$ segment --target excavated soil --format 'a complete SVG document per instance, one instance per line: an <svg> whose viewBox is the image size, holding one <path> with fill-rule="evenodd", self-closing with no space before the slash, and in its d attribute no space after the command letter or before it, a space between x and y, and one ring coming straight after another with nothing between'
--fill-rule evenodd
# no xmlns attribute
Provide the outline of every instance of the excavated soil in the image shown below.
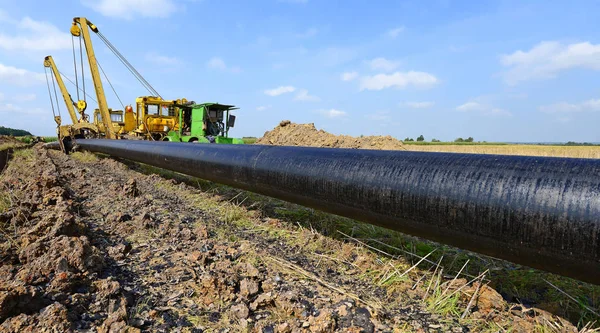
<svg viewBox="0 0 600 333"><path fill-rule="evenodd" d="M5 135L0 135L0 144L21 144L23 143L14 137Z"/></svg>
<svg viewBox="0 0 600 333"><path fill-rule="evenodd" d="M403 149L402 142L390 136L371 136L355 137L344 135L337 136L322 130L317 130L313 123L307 124L298 124L287 121L282 121L276 128L265 133L263 137L257 140L256 144L292 146L302 146L321 147L342 148L369 149L398 150Z"/></svg>
<svg viewBox="0 0 600 333"><path fill-rule="evenodd" d="M498 327L511 327L512 332L529 332L539 325L541 319L561 324L563 333L576 331L572 325L543 311L510 306L491 288L464 280L439 277L435 285L449 295L459 295L458 301L465 306L470 303L467 320L459 320L456 314L431 313L423 300L429 291L423 272L414 270L392 290L368 277L375 269L390 265L398 271L397 262L384 262L376 253L325 237L267 216L257 207L247 210L195 187L153 174L146 175L127 165L109 158L81 160L53 151L46 151L39 146L16 155L0 179L5 206L0 217L0 331L5 332L410 332L475 332L488 323L498 323ZM383 276L394 272L388 267ZM328 245L315 249L315 243Z"/></svg>

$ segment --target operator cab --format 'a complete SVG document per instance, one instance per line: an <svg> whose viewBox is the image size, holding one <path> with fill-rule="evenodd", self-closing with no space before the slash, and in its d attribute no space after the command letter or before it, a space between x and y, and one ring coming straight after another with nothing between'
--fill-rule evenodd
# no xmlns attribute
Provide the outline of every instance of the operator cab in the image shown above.
<svg viewBox="0 0 600 333"><path fill-rule="evenodd" d="M196 104L192 102L185 105L180 105L181 115L181 136L195 138L203 137L212 142L211 138L218 137L227 137L228 130L235 125L235 116L228 113L239 108L234 106L215 103L208 103Z"/></svg>

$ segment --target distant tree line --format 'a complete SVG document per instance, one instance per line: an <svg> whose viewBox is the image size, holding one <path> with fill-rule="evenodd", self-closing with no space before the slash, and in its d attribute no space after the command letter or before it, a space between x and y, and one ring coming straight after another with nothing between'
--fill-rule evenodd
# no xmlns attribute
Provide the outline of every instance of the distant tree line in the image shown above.
<svg viewBox="0 0 600 333"><path fill-rule="evenodd" d="M31 136L33 135L29 132L24 130L8 128L9 127L0 126L0 135L17 136Z"/></svg>
<svg viewBox="0 0 600 333"><path fill-rule="evenodd" d="M466 140L460 137L456 139L455 138L454 142L474 142L474 141L473 137L468 137ZM422 135L421 135L415 140L418 142L423 142L425 141L425 137ZM412 138L408 137L404 139L404 141L408 142L412 142L416 141ZM434 139L431 140L431 142L442 142L439 140L434 138Z"/></svg>
<svg viewBox="0 0 600 333"><path fill-rule="evenodd" d="M565 144L567 146L594 146L599 145L597 144L586 142L581 143L570 141Z"/></svg>
<svg viewBox="0 0 600 333"><path fill-rule="evenodd" d="M454 142L474 142L474 141L473 137L469 137L466 139L464 139L460 137L456 139L455 138Z"/></svg>

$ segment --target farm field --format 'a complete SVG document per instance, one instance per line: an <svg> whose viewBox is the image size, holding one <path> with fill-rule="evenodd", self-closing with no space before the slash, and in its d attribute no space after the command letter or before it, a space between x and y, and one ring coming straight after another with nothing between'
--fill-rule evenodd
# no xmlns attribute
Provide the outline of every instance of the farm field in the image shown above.
<svg viewBox="0 0 600 333"><path fill-rule="evenodd" d="M520 145L508 144L494 145L490 144L482 145L454 145L450 144L436 145L420 145L408 144L403 146L408 150L413 151L444 152L465 153L488 154L511 155L537 156L556 157L587 158L600 158L600 146L563 146L541 145Z"/></svg>

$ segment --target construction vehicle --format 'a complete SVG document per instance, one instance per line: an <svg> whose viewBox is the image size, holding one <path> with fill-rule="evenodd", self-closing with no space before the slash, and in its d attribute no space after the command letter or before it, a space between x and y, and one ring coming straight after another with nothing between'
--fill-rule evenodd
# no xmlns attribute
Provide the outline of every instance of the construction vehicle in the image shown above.
<svg viewBox="0 0 600 333"><path fill-rule="evenodd" d="M110 122L118 125L111 124L112 131L107 131L107 138L133 138L155 140L161 140L169 131L178 129L178 114L174 105L178 103L185 103L186 99L174 100L164 100L160 95L148 82L100 32L96 26L84 17L75 17L70 30L72 36L82 38L84 43L98 101L99 109L94 119L111 118ZM136 112L130 107L125 107L125 113L110 111L107 105L106 98L100 76L99 68L104 73L96 58L91 39L91 32L96 33L106 45L138 80L152 95L136 98ZM109 84L110 80L105 76ZM83 55L81 61L83 62Z"/></svg>
<svg viewBox="0 0 600 333"><path fill-rule="evenodd" d="M180 113L178 130L171 130L163 141L210 143L243 144L243 140L235 138L228 138L228 129L234 127L235 121L235 116L228 113L232 110L238 109L234 106L215 103L207 103L197 104L192 102L182 105L178 105Z"/></svg>
<svg viewBox="0 0 600 333"><path fill-rule="evenodd" d="M103 137L109 139L140 139L160 141L208 142L223 143L242 143L241 139L228 139L228 129L233 126L235 117L228 112L235 107L212 103L197 104L188 102L185 98L173 100L165 100L148 82L101 33L96 26L84 17L74 17L70 31L73 37L79 38L82 83L84 94L84 101L78 101L75 105L86 105L83 63L83 47L85 47L88 62L97 99L98 107L94 113L93 121L97 128L97 137ZM91 38L91 32L96 34L144 87L149 91L150 95L136 98L135 111L132 106L123 106L125 112L118 110L114 111L109 108L107 103L100 72L104 75L118 99L121 101L110 81L96 58ZM65 130L59 136L64 137L77 138L81 136L73 136ZM77 59L75 59L75 74L77 78ZM75 56L75 41L72 48ZM185 130L181 125L187 125ZM80 86L76 83L78 91ZM209 113L213 111L214 117Z"/></svg>
<svg viewBox="0 0 600 333"><path fill-rule="evenodd" d="M57 134L60 139L61 148L65 151L70 150L72 138L93 138L99 136L100 131L97 125L90 123L87 115L85 112L87 105L86 101L81 100L75 103L66 88L60 72L51 56L44 57L44 64L49 94L54 115L54 119L57 124ZM72 121L73 125L62 125L62 121L58 104L58 97L56 91L56 84L58 86ZM48 79L48 67L50 70L56 100L56 104L58 111L58 116L54 109L54 103L50 89L50 83ZM77 107L80 117L78 118L74 108Z"/></svg>

